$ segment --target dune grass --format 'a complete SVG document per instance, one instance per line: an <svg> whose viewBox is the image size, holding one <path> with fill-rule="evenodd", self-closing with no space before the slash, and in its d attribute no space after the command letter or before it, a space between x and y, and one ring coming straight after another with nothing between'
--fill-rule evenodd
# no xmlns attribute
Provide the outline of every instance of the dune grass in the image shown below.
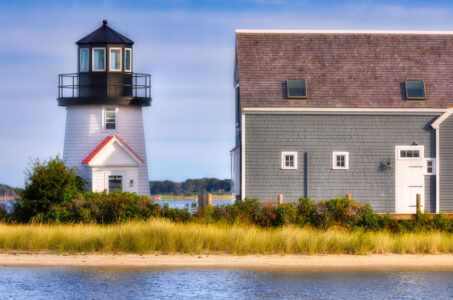
<svg viewBox="0 0 453 300"><path fill-rule="evenodd" d="M326 231L289 226L272 229L265 229L253 226L243 225L200 224L194 223L182 224L160 219L154 219L146 222L132 222L115 225L92 225L74 224L56 225L36 224L18 225L0 224L0 251L75 253L154 253L223 254L245 255L250 254L378 254L385 253L408 254L430 254L453 253L453 234L440 232L401 233L347 231L330 229Z"/></svg>

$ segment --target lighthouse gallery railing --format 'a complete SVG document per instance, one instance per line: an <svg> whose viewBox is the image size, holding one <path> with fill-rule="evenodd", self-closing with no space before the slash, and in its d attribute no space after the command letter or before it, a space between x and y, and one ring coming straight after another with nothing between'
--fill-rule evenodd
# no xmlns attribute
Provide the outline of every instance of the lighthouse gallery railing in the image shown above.
<svg viewBox="0 0 453 300"><path fill-rule="evenodd" d="M122 97L145 98L151 98L151 75L142 73L129 73L115 74L115 80L105 80L101 83L97 80L93 80L89 77L90 75L82 73L73 73L69 74L59 74L58 93L58 98L73 98L96 97Z"/></svg>

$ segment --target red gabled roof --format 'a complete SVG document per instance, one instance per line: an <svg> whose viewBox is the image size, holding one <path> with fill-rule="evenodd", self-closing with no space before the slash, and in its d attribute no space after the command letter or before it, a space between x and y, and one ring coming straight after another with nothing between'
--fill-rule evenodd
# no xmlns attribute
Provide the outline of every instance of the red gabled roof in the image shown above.
<svg viewBox="0 0 453 300"><path fill-rule="evenodd" d="M117 135L113 135L115 136L109 136L104 139L82 162L82 164L88 164L112 139L116 138L120 140L122 144L123 144L144 164L144 160L122 139Z"/></svg>

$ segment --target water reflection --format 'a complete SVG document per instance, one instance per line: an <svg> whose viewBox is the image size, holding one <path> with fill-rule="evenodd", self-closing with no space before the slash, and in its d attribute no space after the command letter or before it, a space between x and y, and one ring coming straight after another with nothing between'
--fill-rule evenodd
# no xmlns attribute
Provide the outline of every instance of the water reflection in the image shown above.
<svg viewBox="0 0 453 300"><path fill-rule="evenodd" d="M444 299L453 297L453 271L378 271L374 272L366 271L335 272L329 271L305 271L301 272L269 271L178 269L166 270L111 270L43 268L18 268L0 267L0 298L67 299L139 299L148 298L171 299L189 298L242 299L292 299L296 298L325 299L387 299L426 298Z"/></svg>

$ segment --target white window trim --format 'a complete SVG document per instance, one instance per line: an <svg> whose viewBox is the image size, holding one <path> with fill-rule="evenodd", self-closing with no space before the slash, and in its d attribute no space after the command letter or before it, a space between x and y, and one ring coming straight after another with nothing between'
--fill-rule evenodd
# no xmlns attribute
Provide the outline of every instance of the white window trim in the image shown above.
<svg viewBox="0 0 453 300"><path fill-rule="evenodd" d="M334 151L332 155L332 169L337 170L348 170L349 168L349 152L342 152ZM343 167L338 167L336 164L337 160L337 156L345 156L345 166Z"/></svg>
<svg viewBox="0 0 453 300"><path fill-rule="evenodd" d="M430 176L436 175L436 158L426 158L425 161L425 175ZM432 162L432 173L428 173L428 164L427 166L429 160L430 161Z"/></svg>
<svg viewBox="0 0 453 300"><path fill-rule="evenodd" d="M122 51L123 49L119 47L110 47L109 50L109 62L108 60L109 66L109 71L114 72L121 72L122 70L122 63L123 65L122 56ZM120 65L119 69L111 69L111 54L112 50L119 50L120 60L119 58Z"/></svg>
<svg viewBox="0 0 453 300"><path fill-rule="evenodd" d="M281 153L281 169L293 169L293 170L298 168L298 152L294 151L285 151ZM294 167L286 166L285 161L286 163L286 156L287 156L290 155L294 156Z"/></svg>
<svg viewBox="0 0 453 300"><path fill-rule="evenodd" d="M106 55L107 57L106 48L104 47L93 47L92 50L92 60L91 58L92 64L92 71L95 72L102 72L106 71ZM94 58L94 54L95 50L103 50L104 52L104 69L97 69L97 71L94 67L95 60Z"/></svg>
<svg viewBox="0 0 453 300"><path fill-rule="evenodd" d="M127 72L131 72L132 70L132 48L125 48L124 51L124 71ZM128 51L130 51L130 69L126 69L126 51L130 50Z"/></svg>
<svg viewBox="0 0 453 300"><path fill-rule="evenodd" d="M413 146L415 145L411 146L396 146L397 152L397 156L398 160L420 160L424 159L424 146L422 145ZM411 151L415 150L419 150L420 154L420 156L418 157L401 157L401 150L407 150Z"/></svg>
<svg viewBox="0 0 453 300"><path fill-rule="evenodd" d="M80 48L79 55L79 72L87 72L91 71L89 69L90 63L89 48L85 48L87 47L83 48ZM88 55L88 68L86 70L82 70L82 51L87 51Z"/></svg>
<svg viewBox="0 0 453 300"><path fill-rule="evenodd" d="M103 106L102 109L102 131L105 132L116 132L118 128L118 112L119 110L117 106ZM107 129L105 125L105 117L106 109L108 108L114 108L115 110L115 129Z"/></svg>

